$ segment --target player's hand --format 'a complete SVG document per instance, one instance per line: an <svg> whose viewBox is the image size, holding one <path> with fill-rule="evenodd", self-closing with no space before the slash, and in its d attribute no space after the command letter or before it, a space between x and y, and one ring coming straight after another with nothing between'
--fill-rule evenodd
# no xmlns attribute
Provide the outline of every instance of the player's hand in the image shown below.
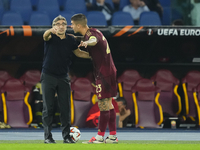
<svg viewBox="0 0 200 150"><path fill-rule="evenodd" d="M128 117L131 113L130 109L127 109L126 112L126 113Z"/></svg>
<svg viewBox="0 0 200 150"><path fill-rule="evenodd" d="M126 116L129 116L131 113L130 109L128 109L124 108L123 111Z"/></svg>
<svg viewBox="0 0 200 150"><path fill-rule="evenodd" d="M126 112L126 110L123 106L120 110L121 115L122 114L125 114Z"/></svg>
<svg viewBox="0 0 200 150"><path fill-rule="evenodd" d="M77 47L83 47L87 48L88 45L87 42L85 42L81 41L80 45Z"/></svg>

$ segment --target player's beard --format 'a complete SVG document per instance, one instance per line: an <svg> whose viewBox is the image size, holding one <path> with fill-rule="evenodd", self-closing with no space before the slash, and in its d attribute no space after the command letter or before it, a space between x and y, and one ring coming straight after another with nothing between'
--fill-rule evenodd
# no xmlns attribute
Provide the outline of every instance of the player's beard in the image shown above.
<svg viewBox="0 0 200 150"><path fill-rule="evenodd" d="M57 32L58 35L64 35L65 33L64 29L63 31Z"/></svg>
<svg viewBox="0 0 200 150"><path fill-rule="evenodd" d="M59 29L57 33L59 35L64 35L66 31L67 30L61 29Z"/></svg>

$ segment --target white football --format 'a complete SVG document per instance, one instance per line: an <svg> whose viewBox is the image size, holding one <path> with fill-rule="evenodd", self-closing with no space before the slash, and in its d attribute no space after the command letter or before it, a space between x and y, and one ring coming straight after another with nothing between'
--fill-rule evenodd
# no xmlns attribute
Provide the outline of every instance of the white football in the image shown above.
<svg viewBox="0 0 200 150"><path fill-rule="evenodd" d="M81 134L80 130L75 127L70 127L70 135L73 141L76 142L80 139L81 135Z"/></svg>

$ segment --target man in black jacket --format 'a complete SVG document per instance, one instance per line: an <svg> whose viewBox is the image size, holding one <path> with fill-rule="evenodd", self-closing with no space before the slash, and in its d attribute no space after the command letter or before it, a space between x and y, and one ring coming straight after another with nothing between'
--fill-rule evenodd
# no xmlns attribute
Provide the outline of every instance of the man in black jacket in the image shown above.
<svg viewBox="0 0 200 150"><path fill-rule="evenodd" d="M71 116L70 97L71 88L70 90L70 79L68 74L69 70L69 66L70 66L73 53L79 57L86 58L90 58L89 53L84 51L82 51L78 48L78 44L73 36L66 34L67 26L67 20L62 16L60 15L54 19L52 24L52 28L48 30L43 34L44 44L44 57L42 69L41 80L43 96L43 111L42 115L44 130L44 135L45 139L44 143L55 143L54 139L53 139L51 131L52 127L53 115L54 101L55 95L57 92L59 106L60 110L60 117L63 140L64 143L74 143L69 134L70 133L71 119L70 121Z"/></svg>

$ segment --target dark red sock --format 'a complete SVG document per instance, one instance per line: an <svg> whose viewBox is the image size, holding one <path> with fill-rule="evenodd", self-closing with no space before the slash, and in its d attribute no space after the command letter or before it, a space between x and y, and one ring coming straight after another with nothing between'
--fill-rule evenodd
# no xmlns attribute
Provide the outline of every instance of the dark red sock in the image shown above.
<svg viewBox="0 0 200 150"><path fill-rule="evenodd" d="M110 115L109 124L108 122L109 127L110 135L116 135L116 114L115 109L111 109L110 111Z"/></svg>
<svg viewBox="0 0 200 150"><path fill-rule="evenodd" d="M106 128L109 121L110 113L110 111L100 111L100 117L98 127L98 135L104 136L105 134Z"/></svg>

